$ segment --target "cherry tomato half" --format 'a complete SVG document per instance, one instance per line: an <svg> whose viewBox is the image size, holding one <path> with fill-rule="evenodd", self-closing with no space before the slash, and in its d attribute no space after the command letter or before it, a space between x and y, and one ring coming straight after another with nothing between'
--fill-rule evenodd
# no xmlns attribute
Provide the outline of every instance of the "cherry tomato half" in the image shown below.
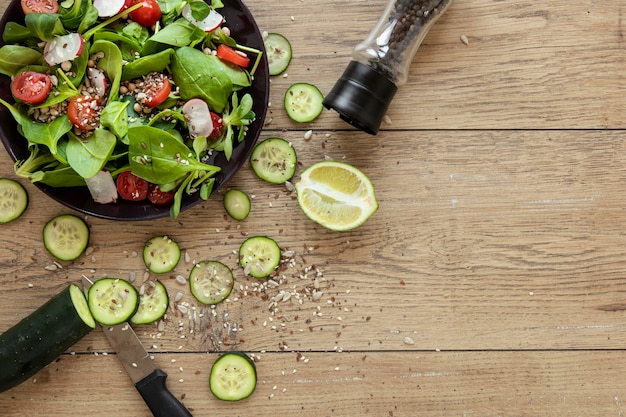
<svg viewBox="0 0 626 417"><path fill-rule="evenodd" d="M222 59L229 62L242 67L247 67L250 62L250 59L233 48L224 44L220 44L217 49L217 56Z"/></svg>
<svg viewBox="0 0 626 417"><path fill-rule="evenodd" d="M146 199L148 195L149 183L145 180L137 176L130 171L124 171L117 177L116 184L118 193L123 199L131 201L141 201Z"/></svg>
<svg viewBox="0 0 626 417"><path fill-rule="evenodd" d="M99 124L99 119L102 108L101 102L94 97L85 95L81 95L71 99L68 105L67 112L69 119L75 127L81 130L94 130Z"/></svg>
<svg viewBox="0 0 626 417"><path fill-rule="evenodd" d="M32 105L36 105L45 101L49 95L52 87L51 79L48 75L31 71L24 71L16 76L11 83L11 92L15 98Z"/></svg>
<svg viewBox="0 0 626 417"><path fill-rule="evenodd" d="M156 205L167 205L172 203L174 199L175 193L174 191L162 191L158 185L154 184L150 184L147 199L152 203Z"/></svg>
<svg viewBox="0 0 626 417"><path fill-rule="evenodd" d="M153 108L163 103L168 97L171 91L171 85L168 78L163 74L154 72L156 73L150 73L144 80L144 87L143 91L145 94L144 102L146 106Z"/></svg>
<svg viewBox="0 0 626 417"><path fill-rule="evenodd" d="M21 0L21 6L24 14L33 13L48 13L53 14L58 13L59 5L57 0Z"/></svg>
<svg viewBox="0 0 626 417"><path fill-rule="evenodd" d="M130 13L130 18L139 24L144 27L150 27L160 20L162 13L159 5L156 0L133 0L131 6L139 3L143 6L135 10Z"/></svg>

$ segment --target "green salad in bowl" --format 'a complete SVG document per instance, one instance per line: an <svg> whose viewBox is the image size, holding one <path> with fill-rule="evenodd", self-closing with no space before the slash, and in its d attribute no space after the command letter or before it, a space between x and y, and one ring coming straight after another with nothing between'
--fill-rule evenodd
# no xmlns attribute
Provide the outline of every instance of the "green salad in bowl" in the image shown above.
<svg viewBox="0 0 626 417"><path fill-rule="evenodd" d="M54 199L80 212L108 219L137 220L166 216L177 217L181 211L207 198L233 175L246 160L261 131L268 102L269 78L262 37L250 12L240 0L64 0L13 0L0 22L2 41L0 50L0 138L14 161L16 174L30 180Z"/></svg>

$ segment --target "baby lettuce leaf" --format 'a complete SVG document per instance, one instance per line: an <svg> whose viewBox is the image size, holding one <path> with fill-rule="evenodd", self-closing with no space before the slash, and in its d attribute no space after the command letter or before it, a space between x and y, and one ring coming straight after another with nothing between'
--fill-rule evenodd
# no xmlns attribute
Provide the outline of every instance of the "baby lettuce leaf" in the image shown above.
<svg viewBox="0 0 626 417"><path fill-rule="evenodd" d="M171 134L155 127L149 126L133 126L128 128L129 148L129 160L131 169L134 174L152 183L159 184L175 183L190 173L217 173L221 168L197 161L188 147Z"/></svg>
<svg viewBox="0 0 626 417"><path fill-rule="evenodd" d="M108 129L118 138L123 141L128 131L128 115L127 108L130 101L112 101L107 104L102 111L100 117L100 123L102 127Z"/></svg>
<svg viewBox="0 0 626 417"><path fill-rule="evenodd" d="M0 73L12 77L25 66L35 64L42 61L42 53L34 49L18 45L5 45L0 48Z"/></svg>
<svg viewBox="0 0 626 417"><path fill-rule="evenodd" d="M68 131L69 141L66 148L68 164L83 178L90 178L96 175L105 165L112 154L114 148L117 140L114 134L107 130L103 129L96 129L93 134L86 138L79 137Z"/></svg>
<svg viewBox="0 0 626 417"><path fill-rule="evenodd" d="M97 65L98 68L103 70L105 74L110 81L109 101L116 101L118 98L119 89L122 73L123 61L121 53L118 47L112 42L104 40L96 40L90 48L90 55L99 52L104 52L104 57L98 60Z"/></svg>
<svg viewBox="0 0 626 417"><path fill-rule="evenodd" d="M171 71L175 83L179 88L180 95L182 99L187 100L193 98L200 98L207 102L210 108L218 113L222 113L227 104L229 98L233 92L233 84L231 79L224 70L225 65L215 56L205 54L201 51L190 47L182 47L177 49L172 60Z"/></svg>
<svg viewBox="0 0 626 417"><path fill-rule="evenodd" d="M157 53L139 58L134 61L130 62L123 67L122 76L121 75L122 80L128 80L136 78L139 78L152 72L162 72L169 66L171 58L174 53L174 50L170 48Z"/></svg>

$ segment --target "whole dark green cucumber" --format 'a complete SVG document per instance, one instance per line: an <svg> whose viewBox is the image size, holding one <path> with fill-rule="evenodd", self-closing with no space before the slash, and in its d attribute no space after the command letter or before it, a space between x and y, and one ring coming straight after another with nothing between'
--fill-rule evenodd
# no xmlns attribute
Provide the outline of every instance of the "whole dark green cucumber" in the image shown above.
<svg viewBox="0 0 626 417"><path fill-rule="evenodd" d="M95 322L88 308L85 296L78 286L71 284L31 314L0 335L0 392L7 390L21 383L35 374L58 357L70 347L95 328Z"/></svg>

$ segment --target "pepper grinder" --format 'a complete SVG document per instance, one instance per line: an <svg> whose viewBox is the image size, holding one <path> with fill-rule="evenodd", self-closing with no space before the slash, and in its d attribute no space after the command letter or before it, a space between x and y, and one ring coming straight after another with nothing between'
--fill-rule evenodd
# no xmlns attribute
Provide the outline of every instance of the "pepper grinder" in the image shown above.
<svg viewBox="0 0 626 417"><path fill-rule="evenodd" d="M399 87L406 83L411 63L421 43L432 26L447 9L453 0L389 0L381 17L366 39L357 45L353 51L351 61L340 78L324 99L323 104L327 109L333 109L338 112L341 119L370 134L376 135L389 106Z"/></svg>

